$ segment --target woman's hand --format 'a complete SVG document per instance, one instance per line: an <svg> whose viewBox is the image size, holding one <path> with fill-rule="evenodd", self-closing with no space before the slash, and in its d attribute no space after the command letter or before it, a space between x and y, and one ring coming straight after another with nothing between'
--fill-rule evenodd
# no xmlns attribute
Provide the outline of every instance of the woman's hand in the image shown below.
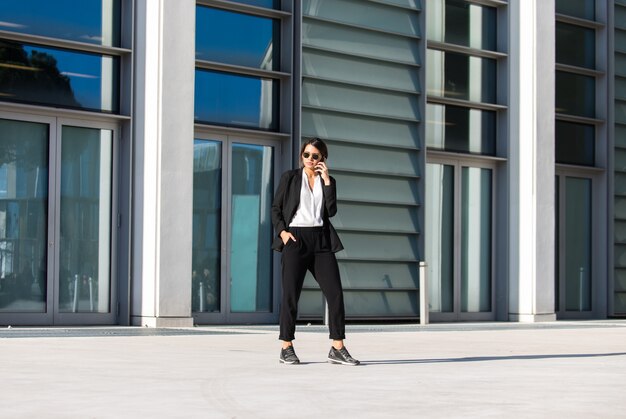
<svg viewBox="0 0 626 419"><path fill-rule="evenodd" d="M295 242L296 240L294 236L289 232L285 230L283 230L280 234L281 239L283 243L283 245L286 245L289 240L293 240Z"/></svg>
<svg viewBox="0 0 626 419"><path fill-rule="evenodd" d="M329 174L328 169L325 162L321 161L315 165L315 171L320 174L326 186L329 186L331 183Z"/></svg>

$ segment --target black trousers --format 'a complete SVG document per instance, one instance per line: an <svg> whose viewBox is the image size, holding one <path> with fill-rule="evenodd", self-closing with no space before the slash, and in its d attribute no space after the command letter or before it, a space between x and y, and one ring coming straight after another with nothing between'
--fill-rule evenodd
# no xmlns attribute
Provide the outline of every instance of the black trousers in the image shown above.
<svg viewBox="0 0 626 419"><path fill-rule="evenodd" d="M318 283L328 303L329 315L329 339L338 340L345 339L345 312L342 288L338 266L334 253L330 249L330 240L323 227L291 227L289 231L295 236L296 241L290 240L282 250L282 296L280 314L280 340L289 341L295 339L295 326L298 305L307 269L311 272Z"/></svg>

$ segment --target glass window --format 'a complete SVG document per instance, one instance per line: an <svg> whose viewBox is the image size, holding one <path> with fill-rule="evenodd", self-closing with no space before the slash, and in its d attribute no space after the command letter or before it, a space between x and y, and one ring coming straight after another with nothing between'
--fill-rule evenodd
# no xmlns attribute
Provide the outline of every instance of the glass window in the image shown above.
<svg viewBox="0 0 626 419"><path fill-rule="evenodd" d="M5 41L0 41L0 99L5 100L111 112L119 112L119 57L75 52L56 48Z"/></svg>
<svg viewBox="0 0 626 419"><path fill-rule="evenodd" d="M496 103L496 60L449 52L428 49L427 54L427 91L428 95L481 102Z"/></svg>
<svg viewBox="0 0 626 419"><path fill-rule="evenodd" d="M496 112L446 105L428 103L426 109L426 142L428 147L449 151L491 155L495 155L496 149Z"/></svg>
<svg viewBox="0 0 626 419"><path fill-rule="evenodd" d="M120 0L93 0L87 1L65 0L23 0L15 1L5 0L0 2L0 30L10 31L29 34L63 39L107 46L120 46Z"/></svg>
<svg viewBox="0 0 626 419"><path fill-rule="evenodd" d="M0 183L2 187L0 194L0 312L45 312L47 296L47 249L48 169L48 125L44 124L0 119Z"/></svg>
<svg viewBox="0 0 626 419"><path fill-rule="evenodd" d="M91 312L106 313L110 311L110 273L112 170L112 151L113 132L109 130L63 126L62 131L61 165L60 243L59 290L59 312Z"/></svg>
<svg viewBox="0 0 626 419"><path fill-rule="evenodd" d="M429 1L426 8L427 16L427 39L435 41L460 45L478 49L496 50L496 24L497 14L495 8L473 4L464 0Z"/></svg>
<svg viewBox="0 0 626 419"><path fill-rule="evenodd" d="M192 312L219 312L221 308L221 257L222 165L222 146L220 141L202 140L195 139L194 143L193 182L193 230L192 253Z"/></svg>
<svg viewBox="0 0 626 419"><path fill-rule="evenodd" d="M426 221L425 229L426 249L426 259L428 263L428 273L427 277L429 285L428 289L429 295L430 312L453 312L454 249L454 167L450 165L436 164L427 164L426 171L426 197L425 201Z"/></svg>
<svg viewBox="0 0 626 419"><path fill-rule="evenodd" d="M271 130L276 130L278 126L278 82L274 80L208 70L196 69L195 88L195 121L204 123Z"/></svg>
<svg viewBox="0 0 626 419"><path fill-rule="evenodd" d="M280 63L279 56L280 22L272 19L206 7L197 6L196 11L196 58L200 60L212 61L245 66L270 70L278 70Z"/></svg>
<svg viewBox="0 0 626 419"><path fill-rule="evenodd" d="M230 303L232 312L272 312L272 251L269 245L273 236L270 211L273 194L273 148L268 146L233 143L232 148L232 168L231 229L232 233L230 251L231 283Z"/></svg>
<svg viewBox="0 0 626 419"><path fill-rule="evenodd" d="M556 22L556 63L588 68L592 69L595 68L595 33L593 29L568 24L560 22Z"/></svg>
<svg viewBox="0 0 626 419"><path fill-rule="evenodd" d="M280 9L280 0L230 0L234 2L246 4L259 7L271 8L276 9Z"/></svg>
<svg viewBox="0 0 626 419"><path fill-rule="evenodd" d="M591 280L591 266L592 202L592 193L591 179L566 177L565 182L565 202L563 206L565 219L563 243L564 247L565 303L567 311L591 311L591 291L592 287Z"/></svg>
<svg viewBox="0 0 626 419"><path fill-rule="evenodd" d="M491 214L492 202L492 171L488 169L471 167L462 167L462 176L461 223L461 312L491 312L491 232L492 218Z"/></svg>
<svg viewBox="0 0 626 419"><path fill-rule="evenodd" d="M595 116L595 80L593 77L580 75L561 71L556 71L556 113L566 114L594 118Z"/></svg>
<svg viewBox="0 0 626 419"><path fill-rule="evenodd" d="M595 0L578 0L574 1L570 0L556 0L555 7L557 13L571 16L589 20L595 20Z"/></svg>
<svg viewBox="0 0 626 419"><path fill-rule="evenodd" d="M588 125L561 121L557 120L555 129L556 147L556 163L593 166L595 163L595 127L592 125Z"/></svg>

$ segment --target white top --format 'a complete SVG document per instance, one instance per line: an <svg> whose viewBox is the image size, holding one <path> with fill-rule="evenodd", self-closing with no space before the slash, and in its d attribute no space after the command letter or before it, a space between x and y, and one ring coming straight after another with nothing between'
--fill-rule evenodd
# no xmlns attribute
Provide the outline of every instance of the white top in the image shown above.
<svg viewBox="0 0 626 419"><path fill-rule="evenodd" d="M292 220L289 225L291 227L318 227L323 226L322 212L323 198L322 180L320 176L315 175L313 190L310 189L307 176L303 168L300 196L300 202L297 210Z"/></svg>

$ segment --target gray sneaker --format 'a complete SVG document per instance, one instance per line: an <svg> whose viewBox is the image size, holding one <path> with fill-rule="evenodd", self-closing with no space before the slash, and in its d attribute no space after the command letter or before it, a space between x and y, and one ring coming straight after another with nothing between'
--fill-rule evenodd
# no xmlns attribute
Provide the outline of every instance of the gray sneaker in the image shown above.
<svg viewBox="0 0 626 419"><path fill-rule="evenodd" d="M328 362L330 363L346 365L355 366L360 364L360 362L352 357L344 346L338 350L333 347L332 346L328 355Z"/></svg>
<svg viewBox="0 0 626 419"><path fill-rule="evenodd" d="M280 363L289 364L298 364L301 362L295 353L293 346L289 346L288 348L282 349L281 350L279 361Z"/></svg>

